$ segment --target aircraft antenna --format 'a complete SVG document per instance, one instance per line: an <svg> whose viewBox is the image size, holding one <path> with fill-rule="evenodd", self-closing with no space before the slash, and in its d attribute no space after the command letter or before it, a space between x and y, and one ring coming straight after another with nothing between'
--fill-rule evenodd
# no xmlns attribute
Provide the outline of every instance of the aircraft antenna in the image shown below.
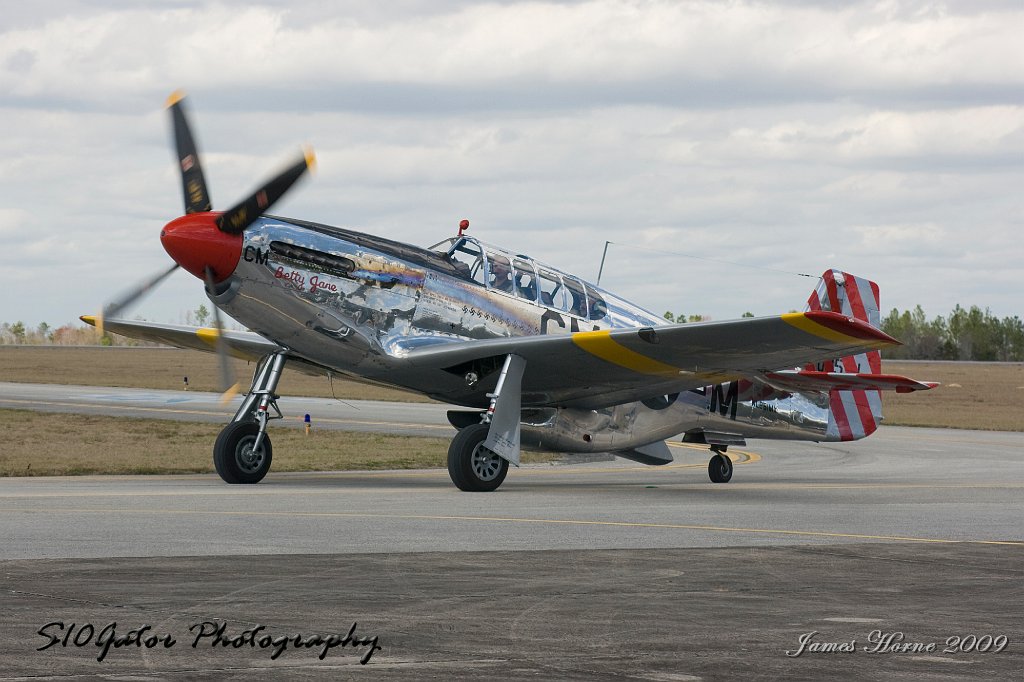
<svg viewBox="0 0 1024 682"><path fill-rule="evenodd" d="M607 254L608 246L612 243L609 241L605 241L605 243L602 257L597 278L596 285L600 286L600 283Z"/></svg>

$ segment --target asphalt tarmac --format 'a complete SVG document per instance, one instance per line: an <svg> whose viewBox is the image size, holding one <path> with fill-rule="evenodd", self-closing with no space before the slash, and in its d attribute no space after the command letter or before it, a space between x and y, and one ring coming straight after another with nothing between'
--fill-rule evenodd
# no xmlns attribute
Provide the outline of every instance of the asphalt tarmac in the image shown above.
<svg viewBox="0 0 1024 682"><path fill-rule="evenodd" d="M206 392L0 382L0 408L33 410L47 412L89 414L217 423L227 423L243 400L238 395L228 404L221 404L221 394ZM314 428L390 433L401 435L452 437L455 432L444 415L453 407L437 403L402 403L382 401L342 400L285 396L278 402L287 419L275 424L302 427L304 414L310 414Z"/></svg>
<svg viewBox="0 0 1024 682"><path fill-rule="evenodd" d="M512 471L499 492L460 494L442 471L271 474L257 486L227 486L213 476L21 478L0 480L0 679L97 676L113 679L269 679L273 678L528 679L1020 679L1024 664L1024 434L885 428L863 442L831 445L755 442L739 453L732 483L708 483L705 451L679 446L669 467L646 467L627 462L534 466ZM116 620L101 639L122 642L98 662L97 633ZM125 635L148 624L141 647ZM427 417L409 414L406 425L431 424ZM293 634L312 647L295 648Z"/></svg>

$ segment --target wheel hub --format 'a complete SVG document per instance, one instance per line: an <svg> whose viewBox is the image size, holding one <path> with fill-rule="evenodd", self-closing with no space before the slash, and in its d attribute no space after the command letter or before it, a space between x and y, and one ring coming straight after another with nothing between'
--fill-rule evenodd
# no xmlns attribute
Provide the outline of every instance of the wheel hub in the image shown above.
<svg viewBox="0 0 1024 682"><path fill-rule="evenodd" d="M490 481L495 479L501 471L501 458L481 444L474 448L471 460L472 469L475 475L482 481Z"/></svg>
<svg viewBox="0 0 1024 682"><path fill-rule="evenodd" d="M257 451L252 448L256 439L254 435L240 440L236 449L236 461L240 469L248 473L253 473L258 471L261 467L263 463L265 455L262 445Z"/></svg>

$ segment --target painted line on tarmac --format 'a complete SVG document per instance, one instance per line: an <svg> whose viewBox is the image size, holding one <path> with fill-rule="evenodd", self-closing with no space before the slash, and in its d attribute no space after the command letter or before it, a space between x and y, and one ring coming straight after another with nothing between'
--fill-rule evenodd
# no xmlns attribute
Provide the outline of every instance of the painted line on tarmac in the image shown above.
<svg viewBox="0 0 1024 682"><path fill-rule="evenodd" d="M2 513L20 512L42 514L115 513L138 515L142 514L230 516L251 517L343 518L364 519L383 519L425 521L446 521L559 525L704 531L709 532L795 536L942 544L971 544L1024 546L1024 541L928 538L909 536L883 535L804 530L775 529L644 522L631 522L573 519L546 519L542 518L441 515L388 514L349 512L333 512L255 511L155 509L96 509L83 508L54 510L0 509Z"/></svg>
<svg viewBox="0 0 1024 682"><path fill-rule="evenodd" d="M396 428L419 428L449 431L455 431L450 425L428 424L386 421L375 421L318 417L316 422L370 426L390 426ZM188 410L127 405L116 405L118 410L183 415L194 415L222 417L227 421L233 416L234 412L225 412L201 410ZM102 410L112 406L104 404L51 401L24 400L0 398L0 405L6 405L10 404L19 405L85 408L101 411L101 415L116 419L117 415L103 414ZM284 421L296 421L287 419Z"/></svg>
<svg viewBox="0 0 1024 682"><path fill-rule="evenodd" d="M153 490L126 492L78 492L0 493L0 499L7 500L85 498L183 497L210 496L236 497L243 496L275 496L300 494L304 496L350 494L379 494L387 492L404 492L407 488L397 487L362 489L343 488L313 489L278 488L272 485L263 484L257 487L205 488L201 490ZM660 483L657 488L681 490L720 491L732 489L741 491L752 490L830 490L863 489L895 490L904 489L937 489L1024 490L1024 484L971 484L967 485L889 484L869 485L767 484L731 484L726 486L704 482L700 483ZM420 472L377 474L373 472L338 472L316 477L320 480L327 478L447 478L447 471L439 470L435 472ZM650 485L650 481L603 483L598 487L612 489L646 487ZM440 494L447 494L451 491L446 487ZM204 474L202 478L211 479L210 475ZM18 511L33 511L19 507ZM589 485L586 489L593 490L595 486Z"/></svg>
<svg viewBox="0 0 1024 682"><path fill-rule="evenodd" d="M233 412L198 410L186 410L167 408L160 408L118 404L96 403L83 403L67 401L49 401L0 398L0 405L8 404L34 406L67 407L87 408L94 410L108 410L115 408L122 410L134 410L143 412L168 413L186 415L197 415L223 417L229 419L233 416Z"/></svg>

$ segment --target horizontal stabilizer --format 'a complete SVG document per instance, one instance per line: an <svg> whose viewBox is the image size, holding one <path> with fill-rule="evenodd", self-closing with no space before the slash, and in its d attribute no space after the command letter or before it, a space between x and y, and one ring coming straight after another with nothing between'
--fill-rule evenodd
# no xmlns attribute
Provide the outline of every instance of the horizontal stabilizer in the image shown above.
<svg viewBox="0 0 1024 682"><path fill-rule="evenodd" d="M907 393L920 390L928 390L940 385L935 382L924 382L897 375L881 374L824 372L803 370L793 371L768 372L763 376L767 382L777 389L791 391L819 391L826 392L834 390L892 390L898 393Z"/></svg>

